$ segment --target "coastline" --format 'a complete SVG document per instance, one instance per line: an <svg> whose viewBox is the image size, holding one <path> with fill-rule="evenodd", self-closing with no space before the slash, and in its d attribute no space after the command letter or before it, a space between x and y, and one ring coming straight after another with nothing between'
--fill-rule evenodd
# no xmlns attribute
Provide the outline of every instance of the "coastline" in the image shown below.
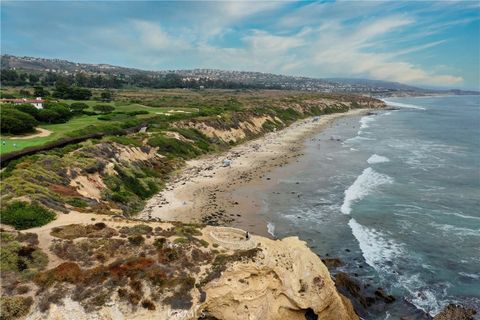
<svg viewBox="0 0 480 320"><path fill-rule="evenodd" d="M278 131L269 133L259 138L234 147L224 153L211 155L188 161L185 167L176 174L163 190L148 201L144 209L138 216L142 219L156 219L186 222L201 222L214 225L231 225L242 228L259 235L271 237L268 233L265 222L258 219L255 214L259 208L259 204L254 201L239 201L233 193L236 188L251 184L268 186L269 179L263 179L267 173L277 167L282 167L300 155L305 139L323 130L332 124L335 120L345 117L365 114L372 110L368 108L350 110L345 113L338 113L309 118L298 121L288 127ZM230 166L224 166L223 160L230 160Z"/></svg>

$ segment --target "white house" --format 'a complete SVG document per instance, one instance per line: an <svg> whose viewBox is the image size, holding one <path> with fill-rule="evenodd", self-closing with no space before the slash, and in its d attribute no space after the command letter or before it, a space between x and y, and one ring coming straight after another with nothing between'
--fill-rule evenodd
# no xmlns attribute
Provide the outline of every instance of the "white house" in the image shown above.
<svg viewBox="0 0 480 320"><path fill-rule="evenodd" d="M43 104L45 101L40 97L35 98L37 99L28 99L24 98L20 99L1 99L1 102L4 103L12 103L16 105L23 104L32 104L35 108L39 109L43 109Z"/></svg>

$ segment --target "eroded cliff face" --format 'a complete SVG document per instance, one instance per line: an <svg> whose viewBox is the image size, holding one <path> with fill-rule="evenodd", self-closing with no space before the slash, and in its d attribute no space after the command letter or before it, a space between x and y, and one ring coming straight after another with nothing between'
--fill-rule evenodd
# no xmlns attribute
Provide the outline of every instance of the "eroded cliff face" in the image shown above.
<svg viewBox="0 0 480 320"><path fill-rule="evenodd" d="M207 301L201 306L208 314L220 319L305 319L305 314L310 308L321 319L328 320L347 319L358 319L350 302L336 291L335 286L327 269L318 257L302 242L296 236L275 241L260 237L253 237L257 248L261 249L254 261L235 263L226 270L219 279L208 284L205 288Z"/></svg>
<svg viewBox="0 0 480 320"><path fill-rule="evenodd" d="M233 228L208 226L202 228L191 225L152 222L147 225L121 219L112 220L106 223L87 223L89 217L85 217L83 224L72 224L33 229L27 236L12 232L2 235L10 245L29 239L36 244L33 248L41 254L48 252L48 266L44 256L43 267L31 270L33 279L17 281L20 277L18 273L2 274L2 305L13 307L17 301L23 301L21 314L12 309L5 319L27 319L31 320L50 319L74 320L93 319L197 319L203 315L210 319L241 320L305 319L305 313L315 314L322 320L351 320L358 319L349 301L338 293L327 269L320 259L297 236L275 241L254 235L247 238L243 230ZM28 289L20 292L17 288L20 284ZM128 234L128 240L123 239Z"/></svg>

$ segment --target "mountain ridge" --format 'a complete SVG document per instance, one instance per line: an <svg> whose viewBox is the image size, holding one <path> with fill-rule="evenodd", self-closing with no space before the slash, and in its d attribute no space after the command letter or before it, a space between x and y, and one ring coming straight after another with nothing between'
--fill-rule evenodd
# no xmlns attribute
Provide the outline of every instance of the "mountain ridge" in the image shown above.
<svg viewBox="0 0 480 320"><path fill-rule="evenodd" d="M240 71L202 68L169 70L148 70L105 64L78 63L62 59L54 59L2 54L1 59L1 70L19 70L43 73L53 73L68 76L80 74L125 77L145 76L151 78L161 78L171 74L178 76L183 81L196 81L200 79L214 81L223 81L255 87L264 88L321 92L342 92L361 93L379 96L386 96L398 94L422 95L429 94L479 94L479 91L467 91L455 89L430 89L389 81L368 79L346 78L314 78L302 76L293 76L253 71Z"/></svg>

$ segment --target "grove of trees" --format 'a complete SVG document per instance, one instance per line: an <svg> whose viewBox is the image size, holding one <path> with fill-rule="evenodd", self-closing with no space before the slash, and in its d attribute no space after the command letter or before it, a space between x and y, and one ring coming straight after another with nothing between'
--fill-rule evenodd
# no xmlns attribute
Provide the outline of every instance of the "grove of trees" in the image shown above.
<svg viewBox="0 0 480 320"><path fill-rule="evenodd" d="M205 78L185 80L179 75L174 73L169 73L162 75L153 75L140 72L129 75L119 74L113 74L95 75L78 72L80 73L66 75L52 72L38 72L34 73L7 69L2 69L1 76L1 84L5 86L46 86L44 87L57 86L53 94L55 98L76 99L74 96L82 98L76 100L85 100L90 98L84 88L100 88L117 89L125 87L168 88L186 88L197 89L201 88L234 89L260 89L264 88L275 89L281 89L281 86L254 84L250 84L221 80L216 80ZM105 101L108 101L108 92L100 98Z"/></svg>
<svg viewBox="0 0 480 320"><path fill-rule="evenodd" d="M18 110L9 106L2 106L0 112L1 110L1 132L4 133L15 134L19 134L33 132L35 128L38 123L36 119L32 116L24 112Z"/></svg>

